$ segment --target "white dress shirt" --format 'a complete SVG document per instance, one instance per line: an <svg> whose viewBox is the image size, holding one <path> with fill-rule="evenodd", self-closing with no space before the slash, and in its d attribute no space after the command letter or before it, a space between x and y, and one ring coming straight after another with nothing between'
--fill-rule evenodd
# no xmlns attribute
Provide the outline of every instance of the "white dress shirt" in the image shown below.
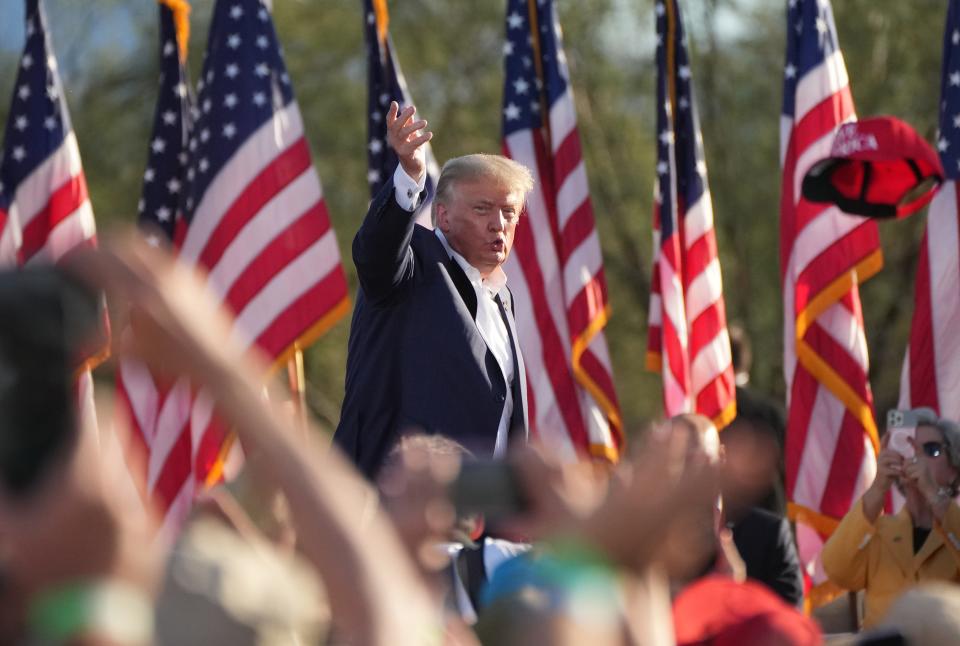
<svg viewBox="0 0 960 646"><path fill-rule="evenodd" d="M487 536L483 538L483 550L482 561L487 581L491 580L498 568L506 562L531 550L532 544L508 541ZM469 625L474 625L478 619L477 614L469 595L467 588L458 571L456 564L465 546L461 543L445 543L440 546L446 553L450 557L454 582L453 587L448 593L453 595L456 606L462 619Z"/></svg>
<svg viewBox="0 0 960 646"><path fill-rule="evenodd" d="M479 332L500 367L505 385L505 400L498 427L493 458L505 457L508 444L510 422L514 406L512 388L515 372L510 336L506 323L495 300L496 296L502 292L501 301L506 305L510 302L506 288L507 276L500 266L496 267L484 280L477 269L452 247L438 227L434 232L452 259L456 261L466 275L476 294L477 306L475 321ZM425 183L425 175L419 183L410 178L399 164L394 175L395 198L401 208L412 212L416 207Z"/></svg>

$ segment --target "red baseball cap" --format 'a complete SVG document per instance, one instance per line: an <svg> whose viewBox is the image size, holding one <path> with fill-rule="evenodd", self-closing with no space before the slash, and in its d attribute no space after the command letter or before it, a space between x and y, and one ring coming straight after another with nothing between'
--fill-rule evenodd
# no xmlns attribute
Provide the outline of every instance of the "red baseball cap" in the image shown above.
<svg viewBox="0 0 960 646"><path fill-rule="evenodd" d="M784 602L765 586L751 581L738 583L727 577L712 575L703 578L684 589L673 602L673 614L676 643L680 646L738 646L746 644L775 644L787 646L817 646L823 643L823 637L815 622Z"/></svg>
<svg viewBox="0 0 960 646"><path fill-rule="evenodd" d="M833 140L830 156L813 164L802 182L802 194L808 201L833 203L846 213L879 218L903 218L917 211L929 202L944 179L944 173L938 154L910 125L894 117L881 116L847 123L841 126Z"/></svg>

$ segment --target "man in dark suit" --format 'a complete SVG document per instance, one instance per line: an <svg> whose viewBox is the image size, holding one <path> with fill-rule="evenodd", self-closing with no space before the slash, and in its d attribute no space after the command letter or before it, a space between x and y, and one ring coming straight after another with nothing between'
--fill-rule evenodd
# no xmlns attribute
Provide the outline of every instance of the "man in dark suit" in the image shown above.
<svg viewBox="0 0 960 646"><path fill-rule="evenodd" d="M520 164L496 155L469 155L448 161L441 172L433 205L435 232L415 224L415 210L421 199L425 178L424 144L432 138L424 120L415 120L412 105L401 110L392 102L387 117L387 140L399 158L398 170L372 202L353 243L353 257L358 273L360 288L351 326L346 375L346 394L334 439L367 477L373 477L403 431L446 434L479 456L500 457L509 443L527 436L525 379L506 276L501 267L509 254L525 198L533 185L532 175Z"/></svg>

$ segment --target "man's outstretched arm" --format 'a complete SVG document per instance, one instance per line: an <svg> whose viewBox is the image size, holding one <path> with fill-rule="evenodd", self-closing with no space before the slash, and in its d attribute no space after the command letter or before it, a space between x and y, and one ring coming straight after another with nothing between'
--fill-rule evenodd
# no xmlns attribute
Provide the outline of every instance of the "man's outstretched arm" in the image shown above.
<svg viewBox="0 0 960 646"><path fill-rule="evenodd" d="M400 159L394 181L388 182L372 202L365 218L353 242L353 257L364 292L374 302L388 299L407 280L413 277L414 262L410 244L414 228L414 210L424 183L426 166L424 146L432 137L425 120L414 120L415 107L409 106L400 111L397 102L392 102L387 115L387 142Z"/></svg>

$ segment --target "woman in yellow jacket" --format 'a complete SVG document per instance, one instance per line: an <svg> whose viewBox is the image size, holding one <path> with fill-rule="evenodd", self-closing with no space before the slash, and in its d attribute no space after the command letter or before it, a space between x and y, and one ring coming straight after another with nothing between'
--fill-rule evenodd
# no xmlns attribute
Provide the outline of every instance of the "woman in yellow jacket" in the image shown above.
<svg viewBox="0 0 960 646"><path fill-rule="evenodd" d="M922 582L935 580L960 581L960 509L954 500L960 480L960 425L938 417L931 409L916 409L918 424L914 438L908 438L916 454L908 459L888 446L888 435L884 437L883 447L878 457L876 478L861 500L852 506L823 548L822 561L826 574L835 584L852 591L865 590L865 628L874 625L883 617L891 603L908 588ZM895 483L907 502L896 515L883 514L885 496Z"/></svg>

